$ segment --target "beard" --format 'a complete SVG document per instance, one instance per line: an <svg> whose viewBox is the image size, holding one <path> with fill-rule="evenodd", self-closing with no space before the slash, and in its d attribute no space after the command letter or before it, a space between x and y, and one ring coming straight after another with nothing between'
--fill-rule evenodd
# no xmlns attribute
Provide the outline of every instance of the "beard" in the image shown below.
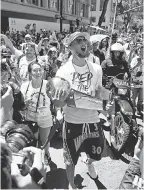
<svg viewBox="0 0 144 190"><path fill-rule="evenodd" d="M80 58L85 58L89 56L89 51L88 50L82 51L81 49L81 52L76 52L77 56Z"/></svg>
<svg viewBox="0 0 144 190"><path fill-rule="evenodd" d="M86 58L87 57L87 53L85 54L79 54L81 53L77 54L79 58Z"/></svg>

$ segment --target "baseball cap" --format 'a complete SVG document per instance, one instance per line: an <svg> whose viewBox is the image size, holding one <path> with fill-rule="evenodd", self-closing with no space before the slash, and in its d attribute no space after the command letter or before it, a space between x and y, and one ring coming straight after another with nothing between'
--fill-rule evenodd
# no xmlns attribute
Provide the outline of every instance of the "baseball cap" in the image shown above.
<svg viewBox="0 0 144 190"><path fill-rule="evenodd" d="M65 46L68 47L69 47L74 40L79 37L83 37L89 41L90 43L90 35L88 33L84 32L75 32L70 35L66 36L66 37L63 41Z"/></svg>
<svg viewBox="0 0 144 190"><path fill-rule="evenodd" d="M51 51L56 51L57 53L57 51L56 47L51 47L48 51L48 52Z"/></svg>
<svg viewBox="0 0 144 190"><path fill-rule="evenodd" d="M48 40L50 39L47 37L46 36L43 40L43 41Z"/></svg>
<svg viewBox="0 0 144 190"><path fill-rule="evenodd" d="M25 38L30 38L31 40L31 37L28 33L27 35L26 33Z"/></svg>

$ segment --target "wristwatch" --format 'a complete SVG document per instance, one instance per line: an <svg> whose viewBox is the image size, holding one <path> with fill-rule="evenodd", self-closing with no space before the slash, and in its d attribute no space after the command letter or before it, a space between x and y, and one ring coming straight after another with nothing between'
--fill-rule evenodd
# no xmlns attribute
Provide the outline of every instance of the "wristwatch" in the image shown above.
<svg viewBox="0 0 144 190"><path fill-rule="evenodd" d="M45 181L43 176L38 169L34 167L35 168L31 168L29 172L29 174L30 174L32 178L35 183L41 186L44 186L45 185Z"/></svg>

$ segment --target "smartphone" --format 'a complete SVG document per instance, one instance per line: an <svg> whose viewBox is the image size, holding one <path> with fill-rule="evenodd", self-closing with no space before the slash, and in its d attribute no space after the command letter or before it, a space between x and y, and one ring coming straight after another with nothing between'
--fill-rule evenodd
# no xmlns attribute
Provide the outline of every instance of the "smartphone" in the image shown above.
<svg viewBox="0 0 144 190"><path fill-rule="evenodd" d="M25 156L21 154L16 153L12 153L12 162L16 163L16 164L21 166L22 165L23 165L25 158Z"/></svg>

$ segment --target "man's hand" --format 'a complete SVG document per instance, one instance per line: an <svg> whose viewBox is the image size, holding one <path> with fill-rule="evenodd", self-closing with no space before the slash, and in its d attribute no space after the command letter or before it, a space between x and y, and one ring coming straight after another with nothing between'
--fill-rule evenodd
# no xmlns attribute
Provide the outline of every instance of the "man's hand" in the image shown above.
<svg viewBox="0 0 144 190"><path fill-rule="evenodd" d="M8 108L13 104L13 100L14 101L12 88L8 85L7 86L7 90L3 96L1 98L1 104L2 108L3 106L7 108Z"/></svg>
<svg viewBox="0 0 144 190"><path fill-rule="evenodd" d="M136 190L140 190L144 189L144 179L143 179L136 175L133 181L133 188L138 189Z"/></svg>
<svg viewBox="0 0 144 190"><path fill-rule="evenodd" d="M17 164L13 162L11 164L11 176L15 178L16 177L22 178L20 177L22 177L19 169Z"/></svg>
<svg viewBox="0 0 144 190"><path fill-rule="evenodd" d="M111 96L110 97L111 93L111 92L102 86L101 87L100 85L96 91L96 98L103 100L110 100Z"/></svg>
<svg viewBox="0 0 144 190"><path fill-rule="evenodd" d="M56 89L56 90L53 96L52 95L52 100L56 100L65 101L67 97L65 92L61 87L60 89Z"/></svg>
<svg viewBox="0 0 144 190"><path fill-rule="evenodd" d="M14 53L15 52L14 47L12 43L8 38L6 35L2 34L0 35L1 39L4 39L6 47L7 47Z"/></svg>
<svg viewBox="0 0 144 190"><path fill-rule="evenodd" d="M12 162L11 167L11 175L16 184L19 190L20 189L40 189L40 188L32 179L30 175L30 174L25 175L27 176L22 176L17 164Z"/></svg>
<svg viewBox="0 0 144 190"><path fill-rule="evenodd" d="M44 165L44 157L45 153L44 150L39 149L34 147L27 147L22 150L25 151L26 151L30 153L31 154L33 154L34 158L33 164L32 167L33 169L35 167L36 168L41 172L44 177L46 176L46 173Z"/></svg>

